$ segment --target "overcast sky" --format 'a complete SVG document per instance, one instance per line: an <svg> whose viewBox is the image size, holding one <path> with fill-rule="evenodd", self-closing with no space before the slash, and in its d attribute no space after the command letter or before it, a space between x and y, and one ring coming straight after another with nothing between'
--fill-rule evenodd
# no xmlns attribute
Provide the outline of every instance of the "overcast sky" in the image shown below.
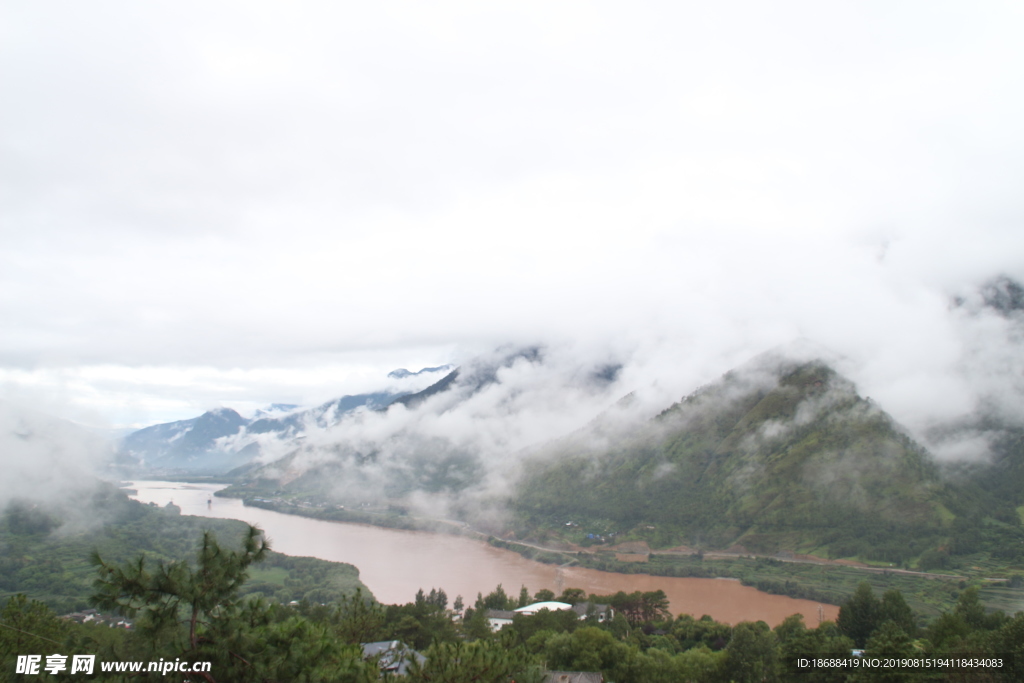
<svg viewBox="0 0 1024 683"><path fill-rule="evenodd" d="M900 415L912 415L921 395L953 412L965 408L952 374L973 342L949 317L948 299L999 273L1024 278L1024 5L1011 2L385 2L178 2L4 2L0 8L0 173L0 396L94 425L140 425L190 417L216 404L248 409L271 401L307 403L375 387L390 369L452 363L504 343L545 344L633 364L637 381L667 377L680 392L775 344L806 337L850 359L850 372L863 390Z"/></svg>

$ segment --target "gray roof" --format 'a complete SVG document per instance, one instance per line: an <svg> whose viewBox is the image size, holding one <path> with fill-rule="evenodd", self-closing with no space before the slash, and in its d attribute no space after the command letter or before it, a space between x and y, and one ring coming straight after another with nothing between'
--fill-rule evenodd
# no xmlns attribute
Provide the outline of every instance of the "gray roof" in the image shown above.
<svg viewBox="0 0 1024 683"><path fill-rule="evenodd" d="M599 672L561 672L556 671L549 672L543 683L604 683L604 676Z"/></svg>
<svg viewBox="0 0 1024 683"><path fill-rule="evenodd" d="M379 656L378 664L382 671L394 672L400 675L405 675L411 661L415 659L421 664L426 661L426 657L418 652L409 648L401 642L397 641L383 641L361 644L364 660Z"/></svg>

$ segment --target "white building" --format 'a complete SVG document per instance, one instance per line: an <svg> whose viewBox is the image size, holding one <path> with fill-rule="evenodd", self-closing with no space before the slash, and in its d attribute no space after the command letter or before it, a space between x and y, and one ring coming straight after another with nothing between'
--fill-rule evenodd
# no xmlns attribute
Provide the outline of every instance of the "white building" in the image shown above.
<svg viewBox="0 0 1024 683"><path fill-rule="evenodd" d="M512 611L488 609L486 613L491 631L499 631L503 626L513 624L513 617L517 614L528 616L536 614L543 610L554 611L570 610L575 612L581 621L589 616L595 616L600 623L611 618L614 613L610 606L597 603L591 607L590 602L585 602L574 605L567 603L555 601L544 601L518 608Z"/></svg>
<svg viewBox="0 0 1024 683"><path fill-rule="evenodd" d="M544 609L551 611L569 610L573 609L573 605L567 603L555 601L543 601L512 610L516 613L527 615L533 615Z"/></svg>

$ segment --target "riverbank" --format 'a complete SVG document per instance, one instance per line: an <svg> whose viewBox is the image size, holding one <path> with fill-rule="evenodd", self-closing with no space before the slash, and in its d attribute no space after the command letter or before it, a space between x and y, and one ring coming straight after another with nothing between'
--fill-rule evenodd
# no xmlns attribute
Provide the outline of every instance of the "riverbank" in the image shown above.
<svg viewBox="0 0 1024 683"><path fill-rule="evenodd" d="M256 507L281 513L321 520L348 523L366 524L386 528L470 536L486 539L487 535L458 522L415 517L393 511L381 512L362 510L353 510L337 507L319 507L312 505L295 504L287 501L258 498L242 498L234 496L222 496L217 491L216 496L241 500L246 507Z"/></svg>
<svg viewBox="0 0 1024 683"><path fill-rule="evenodd" d="M360 571L360 578L383 604L401 604L411 601L419 589L440 588L471 603L478 593L487 594L500 585L515 593L524 585L532 593L545 588L558 594L570 587L601 595L664 590L674 614L708 615L722 623L763 620L774 627L795 612L803 615L806 624L816 624L820 618L835 619L839 610L836 606L761 592L738 581L599 571L572 564L569 557L550 563L535 562L513 551L489 544L483 536L458 524L442 523L438 529L461 527L460 533L435 533L397 528L393 518L391 528L363 523L341 522L244 505L239 498L212 496L217 486L152 481L133 483L140 500L162 506L173 500L185 515L238 519L262 527L276 550L294 556L308 556L355 565Z"/></svg>

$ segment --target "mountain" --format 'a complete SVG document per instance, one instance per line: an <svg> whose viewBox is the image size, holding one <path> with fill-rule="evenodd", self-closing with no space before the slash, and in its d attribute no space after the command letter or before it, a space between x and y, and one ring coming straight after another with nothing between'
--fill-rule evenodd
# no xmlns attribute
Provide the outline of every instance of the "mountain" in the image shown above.
<svg viewBox="0 0 1024 683"><path fill-rule="evenodd" d="M218 471L231 468L233 462L247 460L253 455L252 450L226 448L223 444L224 439L238 434L249 422L235 411L229 408L219 408L205 413L196 418L151 426L131 433L123 440L121 450L123 456L134 461L142 468L168 470L176 469L203 472Z"/></svg>
<svg viewBox="0 0 1024 683"><path fill-rule="evenodd" d="M360 412L323 430L293 439L283 457L235 471L236 483L221 493L307 514L311 510L340 519L410 525L409 512L431 519L457 519L500 536L512 532L518 540L599 545L616 541L643 541L653 548L691 547L771 554L785 552L881 562L925 569L1024 564L1024 430L990 412L964 426L947 425L958 437L983 435L989 457L972 461L943 461L836 369L840 361L824 351L801 345L766 353L666 407L656 408L649 393L630 393L600 412L604 398L573 414L591 421L574 431L548 432L543 440L516 439L518 429L528 436L540 433L534 426L573 397L612 396L621 388L605 365L582 367L559 364L560 380L549 371L552 364L544 349L506 350L458 367L422 391L399 397L380 410Z"/></svg>
<svg viewBox="0 0 1024 683"><path fill-rule="evenodd" d="M454 366L442 365L411 372L403 368L388 373L391 387L380 391L342 396L312 408L303 409L295 404L276 403L257 411L252 418L246 418L230 408L217 408L196 418L146 427L124 437L117 457L124 474L223 474L236 469L252 470L251 465L259 458L272 460L283 456L299 447L310 430L326 430L360 409L379 411L406 397L426 397L438 389L418 390L433 379L432 387L444 383L435 381L437 376L451 371Z"/></svg>
<svg viewBox="0 0 1024 683"><path fill-rule="evenodd" d="M162 508L129 499L125 492L85 474L78 474L74 489L62 491L59 498L44 489L22 491L23 496L0 504L0 605L20 592L62 611L86 609L98 574L88 558L95 552L115 566L135 559L144 552L148 567L193 556L204 531L213 531L225 547L236 547L249 527L241 521L180 515L180 508L170 504ZM243 593L258 594L286 603L292 600L330 601L360 589L365 596L371 593L358 579L358 569L350 565L307 558L293 558L271 552L266 563L253 568Z"/></svg>
<svg viewBox="0 0 1024 683"><path fill-rule="evenodd" d="M1001 275L985 282L972 293L953 299L953 306L973 333L963 338L966 375L973 379L974 405L970 413L933 425L923 433L928 447L941 458L945 475L958 494L950 507L957 516L948 549L953 554L970 553L983 546L993 547L995 556L1004 560L1016 558L1024 565L1024 545L1013 535L1024 519L1024 381L1024 286L1007 276Z"/></svg>
<svg viewBox="0 0 1024 683"><path fill-rule="evenodd" d="M488 386L499 382L498 373L503 369L511 368L517 361L524 361L528 363L542 363L543 353L539 347L529 346L527 347L506 347L498 349L494 357L476 359L463 367L442 366L451 370L439 380L421 391L398 398L393 402L411 408L415 408L431 397L447 392L452 394L451 403L455 405L464 402Z"/></svg>
<svg viewBox="0 0 1024 683"><path fill-rule="evenodd" d="M79 487L80 482L94 473L108 469L114 456L114 451L112 442L75 423L32 410L18 404L0 400L0 488L0 508L10 499L33 495L54 500L62 500Z"/></svg>
<svg viewBox="0 0 1024 683"><path fill-rule="evenodd" d="M262 416L251 421L246 429L249 434L279 433L284 437L300 436L305 426L311 424L324 428L336 424L343 416L363 407L373 410L379 410L389 405L397 398L407 395L403 392L396 393L388 392L375 392L365 394L349 395L334 399L314 408L290 413L280 417Z"/></svg>
<svg viewBox="0 0 1024 683"><path fill-rule="evenodd" d="M447 391L452 388L459 375L459 369L456 368L446 375L440 380L421 391L403 396L395 399L394 403L403 405L409 408L415 408L432 396Z"/></svg>
<svg viewBox="0 0 1024 683"><path fill-rule="evenodd" d="M435 494L459 492L480 479L480 465L467 449L456 447L444 438L424 436L402 429L367 440L355 425L347 431L344 424L336 424L334 430L327 429L313 444L296 438L286 455L269 463L242 468L231 472L239 480L221 494L232 496L266 495L270 492L306 499L341 501L348 505L378 504L382 500L395 501L417 491ZM375 411L385 420L391 406L401 405L408 410L415 410L432 397L447 393L458 403L460 369L456 368L439 380L422 391L396 397Z"/></svg>
<svg viewBox="0 0 1024 683"><path fill-rule="evenodd" d="M619 425L614 410L596 418L587 428L548 445L528 458L508 500L519 537L584 541L615 534L665 547L681 544L713 548L735 547L761 552L789 551L836 558L853 557L934 568L996 564L1024 566L1024 389L1024 285L1001 275L952 301L950 324L961 336L964 354L955 370L976 406L969 414L911 433L838 373L822 354L769 353L696 391L645 424Z"/></svg>
<svg viewBox="0 0 1024 683"><path fill-rule="evenodd" d="M232 472L239 481L221 493L243 497L275 495L319 503L326 502L359 505L405 506L409 497L437 496L440 507L457 500L484 479L485 467L479 451L440 432L436 421L471 419L466 407L488 388L500 385L500 373L517 365L540 365L543 355L539 347L504 347L489 357L479 358L454 369L423 390L396 397L386 405L359 418L335 424L310 439L292 441L292 448L279 459ZM397 405L409 412L396 415Z"/></svg>
<svg viewBox="0 0 1024 683"><path fill-rule="evenodd" d="M412 372L404 368L397 369L388 373L387 377L391 379L403 379L428 374L443 373L447 373L454 369L454 365L446 364L441 366L424 368L416 372Z"/></svg>
<svg viewBox="0 0 1024 683"><path fill-rule="evenodd" d="M957 308L964 308L976 313L981 310L990 310L1005 318L1019 317L1024 309L1024 286L1012 278L1005 275L999 275L985 281L977 290L967 295L953 297L953 306Z"/></svg>
<svg viewBox="0 0 1024 683"><path fill-rule="evenodd" d="M225 494L245 497L270 496L288 501L398 508L426 506L484 525L479 511L503 507L513 514L505 522L519 537L548 538L585 534L629 536L662 547L684 544L721 548L738 545L755 552L793 551L905 561L939 545L955 515L946 505L952 494L928 452L878 406L866 399L825 360L794 359L792 354L768 353L661 411L654 419L637 419L634 395L627 396L582 429L526 452L507 452L503 463L487 462L479 451L415 425L436 425L438 420L466 421L461 411L484 391L501 383L502 370L518 363L543 364L542 350L529 348L458 368L425 390L393 400L409 413L388 430L387 412L366 415L370 425L346 421L317 441L299 444L283 458L247 472ZM505 496L479 488L497 476L505 482Z"/></svg>
<svg viewBox="0 0 1024 683"><path fill-rule="evenodd" d="M297 404L273 403L265 408L256 410L254 414L254 418L274 418L289 414L299 409L301 406Z"/></svg>
<svg viewBox="0 0 1024 683"><path fill-rule="evenodd" d="M795 361L770 353L682 399L647 424L622 432L603 430L601 421L541 451L528 460L509 502L517 516L520 533L570 528L600 536L606 533L630 534L662 547L683 544L721 548L736 545L755 552L794 551L904 561L937 544L951 515L943 502L946 489L930 456L888 414L856 392L855 386L822 361Z"/></svg>
<svg viewBox="0 0 1024 683"><path fill-rule="evenodd" d="M300 410L289 404L274 404L249 420L230 408L215 409L195 418L143 428L126 436L122 442L119 454L123 470L155 474L189 473L196 474L222 474L252 462L262 454L287 452L311 428L324 428L334 425L345 416L360 408L375 410L384 408L405 392L381 392L343 396L310 409Z"/></svg>

